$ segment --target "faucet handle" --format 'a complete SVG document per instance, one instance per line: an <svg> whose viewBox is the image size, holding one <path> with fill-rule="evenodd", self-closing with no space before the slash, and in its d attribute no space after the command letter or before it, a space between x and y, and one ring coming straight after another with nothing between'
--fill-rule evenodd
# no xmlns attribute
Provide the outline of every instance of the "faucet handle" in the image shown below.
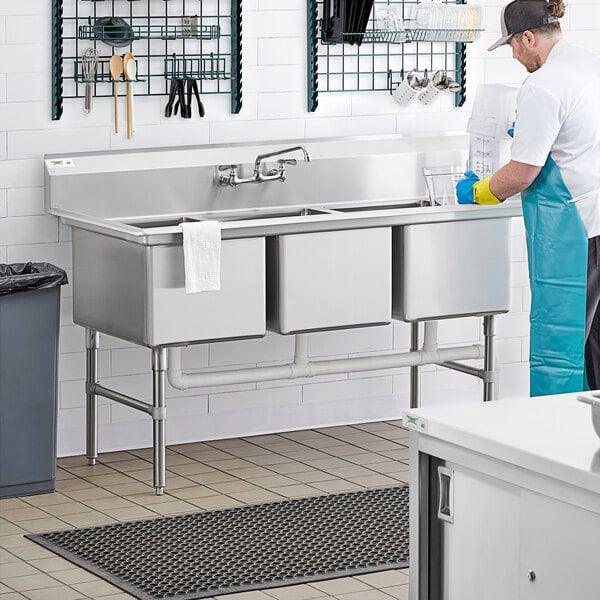
<svg viewBox="0 0 600 600"><path fill-rule="evenodd" d="M297 160L295 159L280 159L277 161L280 166L287 165L297 165Z"/></svg>
<svg viewBox="0 0 600 600"><path fill-rule="evenodd" d="M232 171L236 169L237 167L237 165L233 164L230 164L226 165L220 165L217 167L219 172L226 171Z"/></svg>

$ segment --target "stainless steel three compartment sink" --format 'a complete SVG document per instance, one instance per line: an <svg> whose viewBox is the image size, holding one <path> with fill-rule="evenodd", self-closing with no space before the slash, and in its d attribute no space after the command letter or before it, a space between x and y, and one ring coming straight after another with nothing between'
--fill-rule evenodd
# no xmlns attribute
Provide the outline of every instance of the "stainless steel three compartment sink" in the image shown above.
<svg viewBox="0 0 600 600"><path fill-rule="evenodd" d="M263 336L267 326L281 334L385 324L395 317L411 322L414 343L417 321L468 315L485 315L484 374L494 374L493 314L509 310L510 218L520 214L520 206L426 206L422 167L465 163L467 136L432 136L428 138L396 137L390 139L305 142L313 160L286 170L286 181L244 185L219 185L219 165L253 163L257 154L270 156L274 145L182 148L87 154L46 159L46 208L73 229L73 320L86 328L86 454L91 465L98 457L97 428L98 396L102 396L153 416L153 481L158 495L165 487L166 401L167 346ZM98 376L99 331L152 349L153 404L102 386ZM185 294L181 223L205 219L221 221L221 290L189 295ZM461 357L478 358L480 347L458 348ZM448 362L444 366L481 376L477 369ZM484 399L493 399L493 381L484 382ZM418 367L411 367L411 382L418 379ZM305 347L306 338L298 336L297 348ZM419 389L411 384L411 404Z"/></svg>
<svg viewBox="0 0 600 600"><path fill-rule="evenodd" d="M57 158L46 161L47 209L73 227L73 307L75 323L150 347L262 336L268 327L282 334L389 323L393 316L409 320L501 312L508 309L509 271L508 219L520 212L518 207L427 206L420 166L427 161L457 164L463 149L440 149L439 140L432 139L416 153L406 141L399 139L397 152L366 154L364 145L357 146L357 156L326 156L327 142L306 143L314 160L288 169L286 181L234 187L218 186L216 164L230 162L224 155L244 152L244 147L172 149L118 153L95 153L71 156L67 167L57 167ZM222 224L222 290L192 295L185 295L181 223L215 219ZM464 261L464 248L478 248ZM258 148L247 148L250 163ZM463 263L456 263L457 251Z"/></svg>

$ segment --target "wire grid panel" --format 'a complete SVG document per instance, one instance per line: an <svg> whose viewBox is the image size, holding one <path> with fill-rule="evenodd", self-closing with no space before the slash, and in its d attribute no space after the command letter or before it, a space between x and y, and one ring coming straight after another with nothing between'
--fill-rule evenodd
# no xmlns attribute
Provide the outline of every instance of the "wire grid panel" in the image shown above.
<svg viewBox="0 0 600 600"><path fill-rule="evenodd" d="M241 0L53 0L57 20L55 24L53 46L53 94L53 118L59 118L62 111L62 99L85 97L85 84L90 76L83 69L82 58L84 51L92 46L98 52L98 63L92 79L94 97L113 96L113 81L109 68L110 57L116 54L132 53L137 61L137 79L132 84L132 93L139 96L168 94L169 79L176 77L197 79L201 94L222 93L240 94L239 103L241 108L240 70L241 58L241 40L237 39L241 31L236 21L241 19ZM106 21L110 17L116 17L118 21ZM122 76L117 82L125 82Z"/></svg>
<svg viewBox="0 0 600 600"><path fill-rule="evenodd" d="M392 91L402 80L407 73L413 70L430 73L440 70L445 71L447 75L462 83L464 79L464 70L462 44L447 42L411 41L410 32L398 31L384 31L378 28L378 22L371 16L361 45L351 45L347 43L328 43L323 41L321 29L324 6L323 0L314 0L316 4L316 22L312 32L315 37L313 41L316 51L312 63L314 71L312 78L309 73L309 86L314 85L312 100L316 103L317 91L328 92L369 91ZM419 4L419 0L376 0L375 9L390 5L403 20L408 19L410 12ZM463 3L460 1L446 0L444 4ZM309 89L309 110L311 103L311 93ZM309 69L312 62L309 56Z"/></svg>

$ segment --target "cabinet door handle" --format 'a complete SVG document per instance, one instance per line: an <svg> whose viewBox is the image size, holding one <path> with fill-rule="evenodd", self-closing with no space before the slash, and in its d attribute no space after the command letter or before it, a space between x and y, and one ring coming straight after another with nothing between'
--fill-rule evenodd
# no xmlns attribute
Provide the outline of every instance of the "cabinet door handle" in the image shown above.
<svg viewBox="0 0 600 600"><path fill-rule="evenodd" d="M527 577L530 582L534 582L536 579L536 575L535 571L531 570L528 570L527 575Z"/></svg>
<svg viewBox="0 0 600 600"><path fill-rule="evenodd" d="M454 519L454 501L453 470L442 466L438 466L439 495L438 512L438 517L439 519L452 524Z"/></svg>

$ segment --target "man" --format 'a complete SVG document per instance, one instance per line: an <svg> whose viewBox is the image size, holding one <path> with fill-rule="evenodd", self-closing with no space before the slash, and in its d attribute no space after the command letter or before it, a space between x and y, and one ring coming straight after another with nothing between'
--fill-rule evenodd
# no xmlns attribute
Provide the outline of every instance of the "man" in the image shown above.
<svg viewBox="0 0 600 600"><path fill-rule="evenodd" d="M565 14L564 0L514 0L504 7L501 16L502 37L489 50L507 44L511 46L514 58L524 65L530 74L517 95L517 114L510 162L495 173L481 181L471 172L456 185L459 203L494 204L521 192L527 239L529 270L532 296L530 346L531 396L583 390L585 372L591 389L600 388L600 184L600 59L587 51L570 46L564 41L558 19Z"/></svg>

